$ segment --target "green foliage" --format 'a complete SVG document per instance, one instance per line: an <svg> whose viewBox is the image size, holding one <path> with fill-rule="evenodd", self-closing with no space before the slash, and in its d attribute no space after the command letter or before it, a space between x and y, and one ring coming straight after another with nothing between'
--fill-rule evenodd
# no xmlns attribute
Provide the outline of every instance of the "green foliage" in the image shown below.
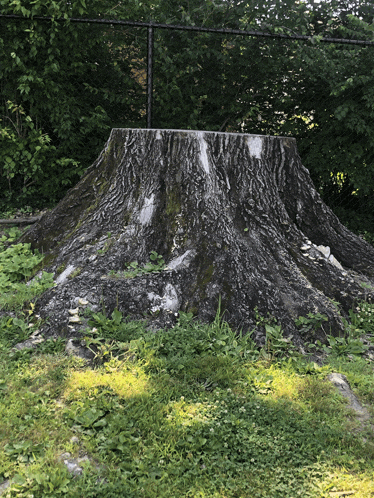
<svg viewBox="0 0 374 498"><path fill-rule="evenodd" d="M150 255L151 262L146 263L141 267L137 261L126 264L126 269L122 272L115 272L113 269L110 273L111 276L129 278L133 278L142 275L152 273L158 273L164 269L166 265L162 255L158 255L156 251L152 251Z"/></svg>
<svg viewBox="0 0 374 498"><path fill-rule="evenodd" d="M356 335L369 334L373 337L374 331L374 304L364 301L359 303L355 310L350 310L349 317L350 315L350 326L354 331Z"/></svg>
<svg viewBox="0 0 374 498"><path fill-rule="evenodd" d="M328 320L326 316L319 313L308 313L306 318L301 316L297 319L295 321L296 326L299 328L301 334L306 335L316 331L321 328L323 330L323 322Z"/></svg>
<svg viewBox="0 0 374 498"><path fill-rule="evenodd" d="M32 443L28 441L23 441L19 443L9 443L4 446L4 450L7 455L12 459L18 460L20 462L25 463L29 463L34 461L39 456L38 454L40 451L40 445L36 444L37 445L32 445Z"/></svg>
<svg viewBox="0 0 374 498"><path fill-rule="evenodd" d="M323 349L327 352L337 356L348 355L359 355L364 353L368 348L368 346L363 344L363 342L358 338L354 338L349 335L346 337L336 337L329 335L327 337L329 346L323 346Z"/></svg>
<svg viewBox="0 0 374 498"><path fill-rule="evenodd" d="M22 232L18 227L11 227L9 228L4 230L3 233L0 238L0 251L4 251L4 246L13 243L21 236Z"/></svg>
<svg viewBox="0 0 374 498"><path fill-rule="evenodd" d="M3 309L15 309L20 308L27 302L38 296L50 287L54 286L53 275L44 271L39 275L29 280L34 274L34 269L36 265L42 261L43 257L37 253L32 252L29 244L20 243L11 245L5 249L4 245L0 243L0 307ZM10 240L4 235L1 242L9 242ZM18 234L15 230L14 234Z"/></svg>
<svg viewBox="0 0 374 498"><path fill-rule="evenodd" d="M0 342L2 345L11 346L23 341L28 338L31 332L29 325L24 319L15 317L0 317Z"/></svg>
<svg viewBox="0 0 374 498"><path fill-rule="evenodd" d="M149 361L149 368L159 369L160 365L175 373L188 375L194 367L193 363L201 361L201 358L207 358L208 363L213 362L215 357L230 357L232 362L240 361L244 359L254 358L258 356L258 352L250 334L237 336L227 323L221 319L218 312L215 321L210 325L204 325L193 319L192 313L179 312L179 318L175 326L169 330L161 330L156 334L147 331L145 322L131 322L124 320L121 312L115 310L112 314L112 319L108 319L103 313L94 313L88 324L94 328L86 331L89 337L88 344L102 345L105 339L114 339L110 346L113 350L117 341L117 348L121 348L121 343L128 343L127 348L130 354L134 354L143 359ZM204 367L208 370L212 370L212 365Z"/></svg>
<svg viewBox="0 0 374 498"><path fill-rule="evenodd" d="M9 317L5 316L0 318L0 349L9 348L28 339L40 324L39 322L31 321L31 318L19 317ZM60 338L49 338L37 344L36 349L39 354L55 354L64 352L66 343L64 338L58 337ZM9 354L9 359L16 361L28 358L31 354L32 350L29 348L25 348L21 350L12 350Z"/></svg>
<svg viewBox="0 0 374 498"><path fill-rule="evenodd" d="M48 469L28 470L23 474L17 474L14 479L9 495L9 498L26 498L31 496L40 497L48 497L65 496L68 491L68 485L72 479L66 468L58 467L54 467L51 465Z"/></svg>
<svg viewBox="0 0 374 498"><path fill-rule="evenodd" d="M43 271L41 275L34 277L30 282L22 282L10 283L7 278L3 278L2 274L0 274L0 286L3 290L0 296L0 307L4 310L14 310L22 308L24 304L34 299L39 296L48 289L55 285L52 273L48 273Z"/></svg>
<svg viewBox="0 0 374 498"><path fill-rule="evenodd" d="M292 357L295 353L295 349L292 342L292 335L288 337L284 337L282 326L278 324L276 319L269 314L267 317L261 316L257 307L254 309L256 322L255 329L259 328L265 330L265 345L261 352L261 356L272 361L277 358L280 359L287 357Z"/></svg>
<svg viewBox="0 0 374 498"><path fill-rule="evenodd" d="M88 310L85 312L92 316L88 323L91 327L96 328L94 335L98 334L103 338L112 339L119 342L128 342L135 337L137 337L145 332L144 323L145 322L125 320L122 313L115 309L108 319L104 313L93 313Z"/></svg>
<svg viewBox="0 0 374 498"><path fill-rule="evenodd" d="M350 318L350 322L343 318L345 329L343 337L337 337L327 334L323 327L322 323L328 320L326 316L319 313L308 313L307 317L300 316L295 322L301 333L305 335L312 335L313 331L316 331L322 328L327 340L327 344L322 344L319 339L309 345L309 350L321 350L325 353L335 356L350 355L361 355L368 350L368 346L363 343L361 336L368 332L372 332L372 320L371 315L372 309L372 305L365 302L355 309L356 313L350 310L349 314Z"/></svg>
<svg viewBox="0 0 374 498"><path fill-rule="evenodd" d="M2 280L0 284L2 291L7 290L7 286L10 286L12 283L27 279L33 274L33 269L43 258L37 254L33 254L30 248L30 244L15 244L0 253L0 271L2 275Z"/></svg>
<svg viewBox="0 0 374 498"><path fill-rule="evenodd" d="M38 344L36 349L38 354L60 354L64 352L65 351L66 343L66 339L62 337L57 337L59 338L48 338L42 342Z"/></svg>
<svg viewBox="0 0 374 498"><path fill-rule="evenodd" d="M327 343L321 343L321 340L316 340L314 345L313 343L308 346L310 350L320 350L329 355L334 356L357 355L361 355L368 350L368 346L359 338L351 335L348 328L345 336L341 337L337 337L330 335L326 335Z"/></svg>
<svg viewBox="0 0 374 498"><path fill-rule="evenodd" d="M144 64L135 58L135 54L142 56L132 44L137 32L126 32L107 27L104 38L101 27L80 24L38 21L36 17L49 15L55 18L82 16L95 17L104 11L113 15L111 2L56 1L0 0L1 13L23 15L26 19L22 21L3 20L0 38L0 54L2 63L0 70L0 152L2 157L6 157L5 168L0 169L0 187L5 196L4 201L15 204L26 201L33 205L55 203L93 161L107 139L111 127L139 125L142 103L141 86L132 76L132 71ZM137 11L136 4L128 10L126 17Z"/></svg>
<svg viewBox="0 0 374 498"><path fill-rule="evenodd" d="M275 324L266 323L265 326L266 335L265 340L265 350L266 354L273 358L277 357L288 356L293 353L294 347L292 343L292 336L288 337L283 337L283 331L281 325Z"/></svg>
<svg viewBox="0 0 374 498"><path fill-rule="evenodd" d="M4 165L2 169L2 175L6 180L8 188L5 194L9 203L14 203L16 197L18 202L28 199L37 192L45 197L56 188L53 183L57 180L54 176L59 171L64 171L64 178L61 184L69 184L69 176L83 172L78 167L78 163L72 159L56 156L57 148L51 144L51 138L35 125L31 116L26 114L22 106L18 106L9 100L6 104L5 116L0 121L0 150L4 160Z"/></svg>

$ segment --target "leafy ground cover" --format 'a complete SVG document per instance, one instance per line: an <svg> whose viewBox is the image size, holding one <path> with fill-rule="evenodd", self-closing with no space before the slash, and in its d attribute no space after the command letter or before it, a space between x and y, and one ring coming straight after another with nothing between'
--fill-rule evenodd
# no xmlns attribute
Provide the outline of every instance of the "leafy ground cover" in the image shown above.
<svg viewBox="0 0 374 498"><path fill-rule="evenodd" d="M16 227L12 227L0 233L0 310L13 309L21 309L33 299L43 293L45 290L54 285L53 280L53 275L46 272L42 271L35 275L34 267L43 261L43 256L37 253L32 252L29 244L16 244L15 241L21 234L21 230Z"/></svg>
<svg viewBox="0 0 374 498"><path fill-rule="evenodd" d="M190 314L180 313L176 325L168 331L149 332L144 321L130 321L117 310L111 315L90 312L85 341L95 354L93 365L66 354L64 339L46 340L33 349L15 350L13 346L33 334L39 325L33 311L33 297L29 295L26 305L8 304L9 313L0 317L0 484L9 480L11 485L2 493L6 497L148 497L252 497L331 497L349 494L355 497L368 497L374 494L374 438L371 423L362 424L325 377L332 371L344 373L358 397L373 416L374 410L373 365L367 350L373 330L374 306L364 302L353 311L346 335L340 342L328 335L326 345L314 345L325 358L323 367L294 350L275 320L258 316L258 325L267 331L266 345L259 351L249 334L242 336L234 333L218 312L213 324L201 324ZM67 452L76 457L88 455L81 475L70 474L60 456ZM324 318L309 316L300 321L300 327L306 329ZM27 276L19 271L16 284L22 287ZM29 248L17 248L22 262ZM0 256L8 251L7 241L3 241ZM4 300L9 291L2 289L1 294Z"/></svg>

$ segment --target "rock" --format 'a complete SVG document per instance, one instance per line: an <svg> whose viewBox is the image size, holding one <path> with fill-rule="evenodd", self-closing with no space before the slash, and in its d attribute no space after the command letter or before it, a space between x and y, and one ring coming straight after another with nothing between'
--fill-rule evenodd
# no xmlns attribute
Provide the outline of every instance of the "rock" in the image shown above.
<svg viewBox="0 0 374 498"><path fill-rule="evenodd" d="M59 460L63 462L69 472L70 473L75 476L82 475L83 471L83 465L86 463L91 463L95 464L96 468L99 469L99 467L94 463L93 459L86 454L82 456L78 457L73 457L69 452L65 452L60 455Z"/></svg>
<svg viewBox="0 0 374 498"><path fill-rule="evenodd" d="M22 342L15 345L15 346L11 349L20 351L24 349L30 348L35 349L38 344L43 343L45 339L42 337L37 335L36 337L31 336L30 338Z"/></svg>
<svg viewBox="0 0 374 498"><path fill-rule="evenodd" d="M94 354L85 346L84 342L80 339L74 338L70 338L67 342L65 348L65 352L71 355L84 359L88 361L92 361L94 357Z"/></svg>
<svg viewBox="0 0 374 498"><path fill-rule="evenodd" d="M7 488L11 485L11 481L9 479L5 479L0 485L0 496L5 492Z"/></svg>
<svg viewBox="0 0 374 498"><path fill-rule="evenodd" d="M352 391L345 375L338 373L330 373L327 378L349 402L349 407L356 412L362 421L367 421L370 417L369 413L366 408L362 407L357 398Z"/></svg>

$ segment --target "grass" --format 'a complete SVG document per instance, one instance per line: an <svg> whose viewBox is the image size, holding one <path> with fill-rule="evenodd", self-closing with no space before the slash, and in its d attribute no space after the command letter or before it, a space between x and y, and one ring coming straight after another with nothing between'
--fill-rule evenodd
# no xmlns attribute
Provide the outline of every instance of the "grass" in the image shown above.
<svg viewBox="0 0 374 498"><path fill-rule="evenodd" d="M0 339L0 387L2 395L0 406L0 466L2 479L11 478L13 483L4 496L12 497L77 496L192 497L329 497L338 492L354 490L357 497L367 497L374 493L373 473L374 439L370 429L362 430L344 400L324 378L332 370L345 373L361 400L372 409L374 398L372 384L373 369L371 363L358 356L353 359L332 355L324 367L310 366L300 357L269 358L250 345L248 338L237 338L219 317L212 325L200 325L189 316L181 314L175 329L150 335L141 323L122 320L122 337L107 359L93 367L58 350L10 353L9 333ZM72 477L58 457L68 451L75 455L88 453L93 461L85 467L82 477ZM104 329L94 335L110 348L111 343ZM79 438L79 446L70 442L73 435Z"/></svg>
<svg viewBox="0 0 374 498"><path fill-rule="evenodd" d="M0 318L0 483L9 479L11 484L4 493L4 497L103 497L170 498L174 497L255 498L330 497L348 495L360 498L374 496L374 436L370 425L363 426L347 407L347 403L325 378L330 371L344 372L358 397L373 415L374 411L373 363L364 357L365 349L331 341L324 351L327 362L321 367L308 361L283 341L281 328L272 320L258 319L268 334L265 348L259 351L249 335L242 337L236 335L218 313L213 324L203 325L188 314L180 313L175 328L155 334L148 332L143 321L129 321L117 310L109 318L103 313L91 313L85 341L96 355L94 366L64 353L64 340L47 340L33 350L14 351L12 346L28 337L38 325L32 311L17 307L17 316ZM372 329L370 304L361 305L352 317L348 336L358 342L362 333L369 340ZM70 475L61 458L67 451L74 457L89 455L81 476Z"/></svg>

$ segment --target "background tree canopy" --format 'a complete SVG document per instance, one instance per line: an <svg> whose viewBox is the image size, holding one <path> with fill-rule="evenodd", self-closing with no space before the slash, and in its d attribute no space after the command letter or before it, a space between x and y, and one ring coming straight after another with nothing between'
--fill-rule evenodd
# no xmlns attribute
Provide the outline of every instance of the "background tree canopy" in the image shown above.
<svg viewBox="0 0 374 498"><path fill-rule="evenodd" d="M145 127L146 29L111 25L48 22L37 20L35 16L103 18L253 30L276 34L298 34L314 36L307 42L160 29L155 30L153 127L212 130L296 136L303 163L310 169L314 182L326 200L351 229L374 232L374 222L369 215L374 209L374 47L323 43L321 37L374 40L374 5L368 2L332 0L317 3L291 0L220 1L174 0L117 2L96 0L54 1L0 0L1 12L22 15L28 20L1 19L0 51L2 63L0 69L0 152L2 159L0 174L1 202L7 205L19 202L35 205L56 203L98 155L112 127Z"/></svg>

